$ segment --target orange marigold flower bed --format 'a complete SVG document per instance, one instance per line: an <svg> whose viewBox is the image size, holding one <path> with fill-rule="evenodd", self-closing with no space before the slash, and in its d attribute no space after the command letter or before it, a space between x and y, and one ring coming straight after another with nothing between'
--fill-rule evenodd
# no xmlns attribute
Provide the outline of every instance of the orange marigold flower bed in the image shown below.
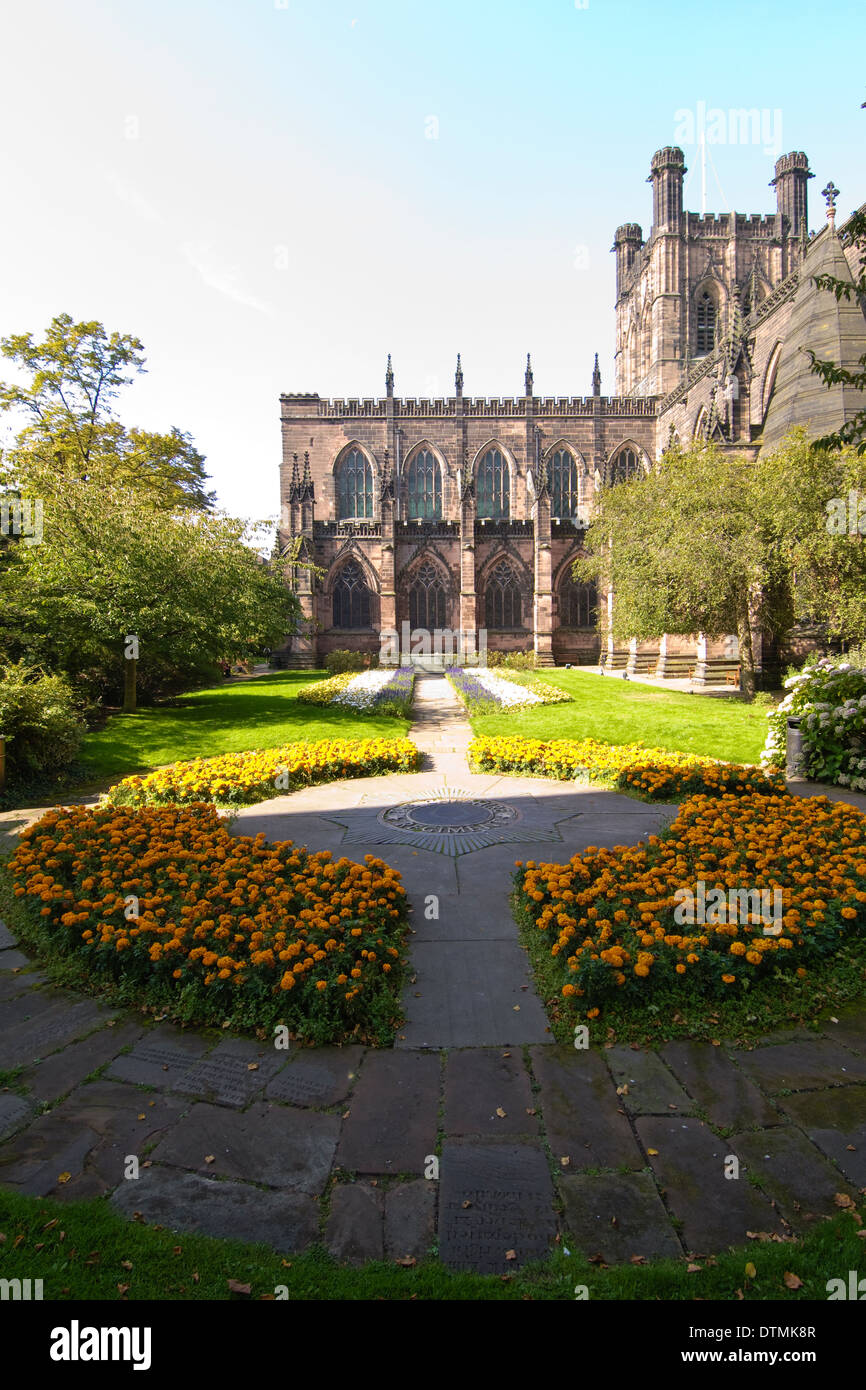
<svg viewBox="0 0 866 1390"><path fill-rule="evenodd" d="M582 740L566 739L546 741L517 736L476 737L470 744L469 757L474 767L480 772L499 772L598 783L619 790L631 792L648 801L668 801L699 792L758 792L781 794L785 788L784 773L777 770L723 762L692 754L643 747L639 744L611 745L590 738Z"/></svg>
<svg viewBox="0 0 866 1390"><path fill-rule="evenodd" d="M109 981L122 984L131 999L168 1006L177 1017L203 1023L232 1024L270 1030L283 1023L296 1038L321 1043L354 1038L390 1043L399 1013L400 966L407 921L405 892L398 872L369 854L362 864L281 842L232 835L213 805L202 804L134 809L107 806L53 810L23 832L8 867L14 890L34 923L34 949L78 957L94 986Z"/></svg>
<svg viewBox="0 0 866 1390"><path fill-rule="evenodd" d="M513 903L518 920L536 943L544 932L563 996L578 1017L592 1017L599 1006L618 998L646 1002L656 991L696 997L723 997L780 976L803 979L809 966L830 956L866 927L866 817L856 807L818 797L739 795L689 797L668 830L633 847L588 848L564 865L531 861L517 866Z"/></svg>
<svg viewBox="0 0 866 1390"><path fill-rule="evenodd" d="M408 738L369 738L365 739L329 739L179 762L142 776L130 776L113 786L103 799L114 805L185 804L208 800L227 805L253 804L306 786L337 779L413 771L421 765L421 754Z"/></svg>

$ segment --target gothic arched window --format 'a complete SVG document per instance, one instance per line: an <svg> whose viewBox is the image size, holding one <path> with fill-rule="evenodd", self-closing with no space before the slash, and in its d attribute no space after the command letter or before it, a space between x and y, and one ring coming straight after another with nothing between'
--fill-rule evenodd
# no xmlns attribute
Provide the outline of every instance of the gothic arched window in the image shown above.
<svg viewBox="0 0 866 1390"><path fill-rule="evenodd" d="M439 571L429 562L423 562L413 577L409 593L409 618L412 629L423 629L433 631L445 628L447 600L445 584Z"/></svg>
<svg viewBox="0 0 866 1390"><path fill-rule="evenodd" d="M338 466L336 483L338 520L352 520L373 518L373 488L372 469L369 461L359 449L353 448L343 457Z"/></svg>
<svg viewBox="0 0 866 1390"><path fill-rule="evenodd" d="M494 448L487 451L478 465L476 479L477 518L498 519L507 519L510 514L510 472L508 464L500 450Z"/></svg>
<svg viewBox="0 0 866 1390"><path fill-rule="evenodd" d="M506 561L499 561L488 577L485 589L485 624L488 629L496 630L522 628L522 604L519 585L513 569Z"/></svg>
<svg viewBox="0 0 866 1390"><path fill-rule="evenodd" d="M371 594L359 562L350 559L343 566L333 586L333 624L335 628L352 629L369 628L371 624Z"/></svg>
<svg viewBox="0 0 866 1390"><path fill-rule="evenodd" d="M627 445L622 447L611 461L608 470L608 480L611 485L627 482L641 475L642 470L638 453L633 447Z"/></svg>
<svg viewBox="0 0 866 1390"><path fill-rule="evenodd" d="M420 450L412 459L409 466L407 479L408 515L410 519L440 520L442 515L442 496L441 471L438 461L430 450Z"/></svg>
<svg viewBox="0 0 866 1390"><path fill-rule="evenodd" d="M551 516L571 520L577 519L579 494L577 464L571 452L565 449L559 449L553 455L548 466L548 474L551 504Z"/></svg>
<svg viewBox="0 0 866 1390"><path fill-rule="evenodd" d="M715 301L709 291L705 290L698 298L697 307L696 330L696 353L702 354L711 352L715 346L716 336L716 322L717 314Z"/></svg>
<svg viewBox="0 0 866 1390"><path fill-rule="evenodd" d="M559 612L561 626L571 628L593 628L597 625L598 603L596 583L575 581L570 574L561 585Z"/></svg>

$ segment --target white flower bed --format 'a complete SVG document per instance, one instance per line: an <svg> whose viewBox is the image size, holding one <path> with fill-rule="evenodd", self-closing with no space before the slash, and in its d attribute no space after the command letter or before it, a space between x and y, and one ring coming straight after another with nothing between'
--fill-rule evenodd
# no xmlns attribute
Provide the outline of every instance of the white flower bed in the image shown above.
<svg viewBox="0 0 866 1390"><path fill-rule="evenodd" d="M474 679L494 696L503 707L511 707L543 703L542 699L529 688L517 685L492 673L489 669L474 669L471 674Z"/></svg>
<svg viewBox="0 0 866 1390"><path fill-rule="evenodd" d="M395 680L396 673L395 669L377 670L360 672L354 676L346 687L334 697L332 703L349 706L357 710L366 710L372 707L376 699L386 687Z"/></svg>

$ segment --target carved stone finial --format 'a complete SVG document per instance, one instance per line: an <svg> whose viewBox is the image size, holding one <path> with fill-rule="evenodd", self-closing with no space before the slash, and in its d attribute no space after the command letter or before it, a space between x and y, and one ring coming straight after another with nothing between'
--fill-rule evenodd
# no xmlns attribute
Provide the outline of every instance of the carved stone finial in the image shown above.
<svg viewBox="0 0 866 1390"><path fill-rule="evenodd" d="M592 392L593 396L600 396L601 392L601 375L599 365L598 353L595 353L594 366L592 377Z"/></svg>
<svg viewBox="0 0 866 1390"><path fill-rule="evenodd" d="M531 397L533 393L533 382L534 380L531 365L530 354L527 353L525 376L525 397Z"/></svg>
<svg viewBox="0 0 866 1390"><path fill-rule="evenodd" d="M827 220L831 229L835 229L836 200L840 192L831 179L821 194L825 199L827 203Z"/></svg>
<svg viewBox="0 0 866 1390"><path fill-rule="evenodd" d="M391 354L389 353L387 359L386 373L385 378L386 392L389 397L393 396L394 388L394 375L392 367L392 363Z"/></svg>
<svg viewBox="0 0 866 1390"><path fill-rule="evenodd" d="M455 383L456 393L458 396L462 395L464 381L461 363L461 356L459 352L457 355L457 363L455 377Z"/></svg>

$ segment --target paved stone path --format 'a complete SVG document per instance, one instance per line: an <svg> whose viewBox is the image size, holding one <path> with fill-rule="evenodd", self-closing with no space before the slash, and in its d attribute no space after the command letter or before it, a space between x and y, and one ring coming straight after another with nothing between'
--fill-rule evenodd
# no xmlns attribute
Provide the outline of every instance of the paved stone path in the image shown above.
<svg viewBox="0 0 866 1390"><path fill-rule="evenodd" d="M413 737L428 758L426 770L409 776L360 779L311 788L239 812L234 829L361 855L364 843L402 871L412 906L411 971L404 999L406 1020L393 1049L326 1048L280 1052L252 1040L179 1030L52 988L0 925L0 1070L14 1073L0 1090L0 1182L34 1194L70 1198L107 1194L120 1211L176 1228L265 1241L287 1254L321 1241L341 1260L421 1258L434 1249L449 1266L503 1273L545 1253L555 1237L606 1262L716 1252L754 1232L799 1233L838 1209L837 1196L866 1188L866 1005L821 1028L774 1035L752 1049L671 1042L657 1052L618 1045L585 1051L554 1045L507 906L514 859L566 857L588 844L631 844L660 828L675 809L551 781L472 775L464 759L470 732L456 697L441 677L419 679ZM125 1178L129 1155L139 1158L139 1177ZM726 1178L733 1157L741 1165L739 1179Z"/></svg>

